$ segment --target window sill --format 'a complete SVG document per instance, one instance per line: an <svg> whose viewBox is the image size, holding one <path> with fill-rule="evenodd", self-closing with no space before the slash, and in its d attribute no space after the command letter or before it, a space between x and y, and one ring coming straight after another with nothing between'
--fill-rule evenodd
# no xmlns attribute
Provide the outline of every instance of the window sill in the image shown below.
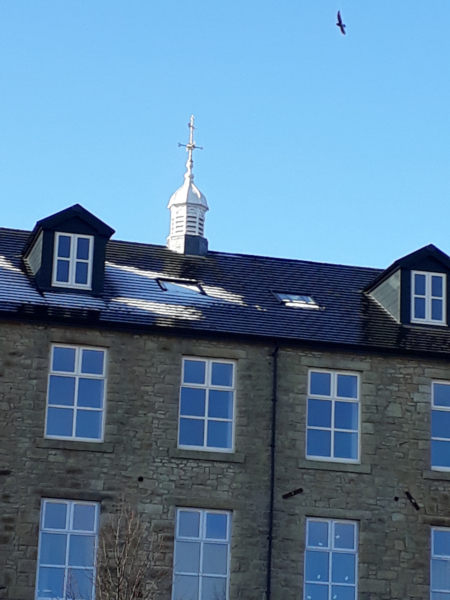
<svg viewBox="0 0 450 600"><path fill-rule="evenodd" d="M450 481L450 471L427 470L426 470L424 471L423 472L423 477L424 479L435 480Z"/></svg>
<svg viewBox="0 0 450 600"><path fill-rule="evenodd" d="M300 460L297 466L301 469L314 470L321 470L343 472L366 474L371 474L371 465L350 463L332 462L308 460Z"/></svg>
<svg viewBox="0 0 450 600"><path fill-rule="evenodd" d="M169 449L169 456L172 458L180 458L196 460L200 460L220 462L241 463L245 463L245 456L241 453L226 453L210 451L192 450L176 448Z"/></svg>
<svg viewBox="0 0 450 600"><path fill-rule="evenodd" d="M423 330L427 331L431 331L435 328L440 328L447 327L447 323L443 322L438 322L412 321L409 323L404 323L403 325L410 328L415 329L423 328Z"/></svg>
<svg viewBox="0 0 450 600"><path fill-rule="evenodd" d="M114 450L113 444L109 443L105 443L87 442L72 440L42 439L38 439L36 442L36 447L40 448L57 449L61 449L93 452L108 453L112 453Z"/></svg>

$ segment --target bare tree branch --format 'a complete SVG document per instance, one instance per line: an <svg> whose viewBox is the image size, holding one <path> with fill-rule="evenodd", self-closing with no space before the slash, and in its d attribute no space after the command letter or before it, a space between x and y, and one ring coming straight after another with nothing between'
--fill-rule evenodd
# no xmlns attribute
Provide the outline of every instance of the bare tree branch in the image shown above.
<svg viewBox="0 0 450 600"><path fill-rule="evenodd" d="M167 569L159 568L156 562L156 557L161 555L161 549L147 529L149 529L129 504L122 501L118 507L116 512L100 530L97 557L95 581L96 593L96 600L153 600L156 596L158 585L168 574Z"/></svg>

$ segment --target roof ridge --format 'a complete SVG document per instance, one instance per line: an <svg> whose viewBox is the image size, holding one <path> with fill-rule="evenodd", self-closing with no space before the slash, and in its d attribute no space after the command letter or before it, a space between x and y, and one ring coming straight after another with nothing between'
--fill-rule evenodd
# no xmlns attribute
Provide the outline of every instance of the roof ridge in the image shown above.
<svg viewBox="0 0 450 600"><path fill-rule="evenodd" d="M211 255L229 257L238 257L261 259L265 260L316 265L322 265L325 267L338 267L348 269L354 269L372 272L376 274L384 271L384 268L372 267L368 267L357 265L347 265L340 263L336 263L301 259L297 258L291 258L277 257L265 255L241 253L236 253L220 251L213 251L209 250L207 256ZM164 245L149 243L120 240L116 240L112 239L107 243L112 244L128 245L146 248L150 247L154 248L158 248L164 251L172 252ZM176 254L176 256L184 256L182 255Z"/></svg>

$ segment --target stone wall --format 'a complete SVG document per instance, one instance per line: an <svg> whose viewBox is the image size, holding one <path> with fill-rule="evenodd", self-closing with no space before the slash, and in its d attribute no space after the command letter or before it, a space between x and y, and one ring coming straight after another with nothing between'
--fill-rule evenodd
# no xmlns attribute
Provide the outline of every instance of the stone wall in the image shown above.
<svg viewBox="0 0 450 600"><path fill-rule="evenodd" d="M165 550L160 561L170 570L172 566L175 507L180 506L233 510L231 597L260 600L266 581L268 509L269 505L271 389L272 381L270 348L174 338L29 325L3 324L0 331L0 474L0 486L0 585L6 585L5 599L30 600L34 597L40 504L42 498L61 498L100 501L103 520L122 495L139 509L143 519L149 523ZM99 346L108 348L108 374L106 436L103 444L43 439L50 348L52 342ZM177 427L182 355L235 359L237 363L236 453L230 454L177 450ZM170 599L171 574L161 584L161 599Z"/></svg>
<svg viewBox="0 0 450 600"><path fill-rule="evenodd" d="M431 525L450 526L450 474L430 470L430 394L432 379L450 380L450 365L444 361L415 360L390 356L364 356L344 353L312 352L287 349L280 353L278 430L277 435L277 476L274 579L276 583L274 597L283 598L283 589L289 589L292 598L302 598L303 551L305 540L305 522L307 517L355 520L359 523L359 598L366 600L422 600L429 597ZM333 369L358 372L361 377L361 465L305 460L306 401L308 372L310 368ZM282 494L301 487L304 492L283 500ZM421 510L416 510L404 493L409 492L419 505Z"/></svg>
<svg viewBox="0 0 450 600"><path fill-rule="evenodd" d="M233 510L233 521L230 599L263 600L266 586L273 362L271 346L33 325L4 323L0 332L0 584L8 587L0 595L9 600L30 600L34 597L40 504L43 497L100 501L103 520L122 496L137 507L165 549L160 557L161 567L172 568L175 507L180 506ZM430 525L450 526L450 475L430 470L430 385L432 379L450 380L450 366L444 361L428 361L391 356L322 352L299 348L279 349L278 400L272 599L302 598L303 553L306 517L349 519L359 522L359 600L422 600L429 596ZM108 375L106 436L103 444L49 440L43 438L50 349L52 342L98 346L108 348ZM236 451L230 455L177 449L177 422L182 355L237 360L236 425ZM358 372L361 377L362 464L311 461L305 459L306 399L309 368L335 369ZM170 576L161 585L160 600L170 600ZM421 510L416 510L405 495L406 490L417 500ZM283 500L282 495L300 487L303 492Z"/></svg>

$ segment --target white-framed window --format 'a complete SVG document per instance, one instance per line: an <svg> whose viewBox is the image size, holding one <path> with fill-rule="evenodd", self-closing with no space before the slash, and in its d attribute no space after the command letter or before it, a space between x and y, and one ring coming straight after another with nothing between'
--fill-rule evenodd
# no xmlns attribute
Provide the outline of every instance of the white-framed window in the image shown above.
<svg viewBox="0 0 450 600"><path fill-rule="evenodd" d="M358 548L358 527L356 522L339 520L321 519L308 518L306 524L306 535L304 589L304 600L357 600Z"/></svg>
<svg viewBox="0 0 450 600"><path fill-rule="evenodd" d="M360 458L359 444L360 430L359 381L359 376L355 373L331 371L311 370L309 373L307 415L306 457L310 459L347 462L358 462Z"/></svg>
<svg viewBox="0 0 450 600"><path fill-rule="evenodd" d="M431 533L431 575L430 590L431 600L450 600L450 528L443 528L433 527Z"/></svg>
<svg viewBox="0 0 450 600"><path fill-rule="evenodd" d="M180 393L179 426L178 447L190 448L202 450L232 451L234 444L235 376L235 363L231 361L194 358L183 358L182 371L182 381Z"/></svg>
<svg viewBox="0 0 450 600"><path fill-rule="evenodd" d="M411 276L411 322L418 323L441 324L445 324L446 320L446 275L438 273L416 271L412 271Z"/></svg>
<svg viewBox="0 0 450 600"><path fill-rule="evenodd" d="M49 438L82 440L99 442L103 440L105 409L106 365L106 350L98 348L60 345L51 346L50 369L48 387L45 432L45 436Z"/></svg>
<svg viewBox="0 0 450 600"><path fill-rule="evenodd" d="M67 600L77 599L86 600L94 600L95 576L95 561L98 533L98 519L99 507L98 503L63 500L43 499L41 506L36 594L36 599Z"/></svg>
<svg viewBox="0 0 450 600"><path fill-rule="evenodd" d="M65 287L85 289L91 289L94 238L92 236L55 232L54 255L52 285L60 287Z"/></svg>
<svg viewBox="0 0 450 600"><path fill-rule="evenodd" d="M450 382L436 381L432 381L431 406L431 465L433 469L450 471Z"/></svg>
<svg viewBox="0 0 450 600"><path fill-rule="evenodd" d="M223 511L178 508L176 516L176 528L174 558L174 572L172 600L228 600L229 594L230 560L231 520L231 513Z"/></svg>

